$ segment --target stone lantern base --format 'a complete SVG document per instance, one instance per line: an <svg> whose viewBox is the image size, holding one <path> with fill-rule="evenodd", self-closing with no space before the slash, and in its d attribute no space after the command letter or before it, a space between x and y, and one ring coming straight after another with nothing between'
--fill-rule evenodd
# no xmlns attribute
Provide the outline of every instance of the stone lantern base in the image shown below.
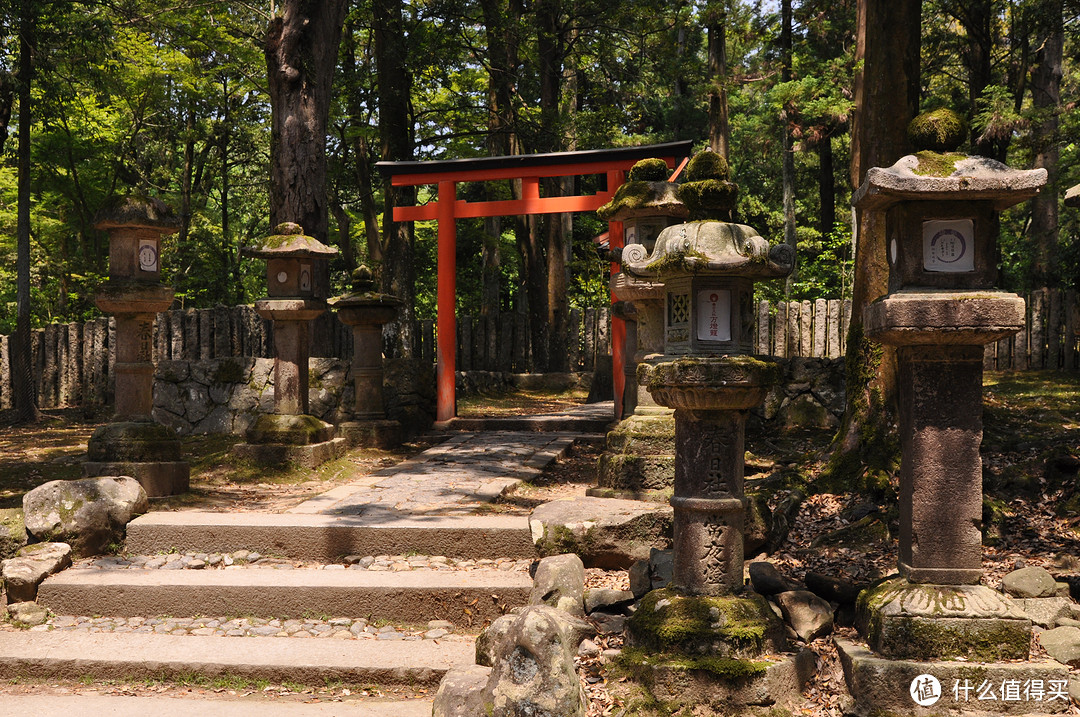
<svg viewBox="0 0 1080 717"><path fill-rule="evenodd" d="M622 420L607 434L604 454L600 456L598 470L598 486L586 490L589 496L667 502L672 494L675 470L675 421L672 409L654 408L647 413L639 413L643 407L639 404L634 415ZM644 389L641 394L650 395Z"/></svg>
<svg viewBox="0 0 1080 717"><path fill-rule="evenodd" d="M620 665L643 690L667 708L676 709L684 705L707 706L719 714L772 714L767 710L801 701L800 690L815 673L816 657L810 649L789 655L784 625L761 596L748 590L738 595L686 596L673 589L659 589L646 594L628 625L628 645L619 658Z"/></svg>
<svg viewBox="0 0 1080 717"><path fill-rule="evenodd" d="M233 446L233 455L263 465L293 464L301 467L312 468L342 455L346 449L346 440L335 436L335 427L311 415L265 414L258 418L245 434L247 442Z"/></svg>
<svg viewBox="0 0 1080 717"><path fill-rule="evenodd" d="M122 421L107 424L98 428L88 442L88 461L82 465L85 477L106 476L131 476L140 483L149 497L162 497L184 493L189 489L190 473L189 463L181 460L181 442L169 429L151 421Z"/></svg>
<svg viewBox="0 0 1080 717"><path fill-rule="evenodd" d="M903 578L895 578L863 592L858 601L857 624L872 650L882 657L913 660L932 660L959 659L981 662L1028 658L1032 629L1031 621L1020 608L1000 593L982 585L936 585L912 583Z"/></svg>
<svg viewBox="0 0 1080 717"><path fill-rule="evenodd" d="M1028 717L1064 713L1070 711L1068 666L1049 659L1043 659L1020 662L993 662L977 663L953 660L923 661L884 658L855 643L838 637L835 641L849 692L855 700L851 713L860 717L932 717L940 715L974 715L1007 714ZM1014 693L1002 693L1011 684ZM914 700L916 696L923 700L923 707Z"/></svg>
<svg viewBox="0 0 1080 717"><path fill-rule="evenodd" d="M371 447L383 449L395 448L401 444L403 439L403 430L401 425L397 420L381 419L357 420L343 422L337 426L337 434L344 439L348 447Z"/></svg>

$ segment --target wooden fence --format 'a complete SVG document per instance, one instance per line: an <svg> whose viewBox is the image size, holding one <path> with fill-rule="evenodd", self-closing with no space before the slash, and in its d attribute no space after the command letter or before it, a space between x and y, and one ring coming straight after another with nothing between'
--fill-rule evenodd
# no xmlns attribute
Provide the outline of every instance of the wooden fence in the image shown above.
<svg viewBox="0 0 1080 717"><path fill-rule="evenodd" d="M112 398L115 355L115 322L101 318L84 323L53 324L32 333L32 366L39 407L48 408L107 404ZM271 357L273 353L272 323L259 317L250 305L209 309L161 312L156 316L154 349L155 360L195 360L231 357ZM1080 308L1076 292L1044 289L1027 296L1028 323L1021 333L987 346L984 366L989 369L1051 369L1080 370ZM851 308L850 301L820 299L815 301L758 303L755 350L760 354L782 357L804 356L837 358L843 356ZM526 373L534 370L526 317L518 312L488 317L460 316L458 324L457 369ZM597 357L610 354L610 309L600 308L571 311L569 355L572 371L592 371ZM352 331L329 312L314 323L311 355L349 359L352 354ZM11 339L0 335L0 408L11 408ZM436 354L434 322L427 320L414 322L415 355L434 363Z"/></svg>

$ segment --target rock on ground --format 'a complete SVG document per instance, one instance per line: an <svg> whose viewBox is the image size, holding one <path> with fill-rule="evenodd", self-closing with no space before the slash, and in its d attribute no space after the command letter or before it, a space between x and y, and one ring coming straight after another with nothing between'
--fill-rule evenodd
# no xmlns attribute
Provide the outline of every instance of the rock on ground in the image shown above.
<svg viewBox="0 0 1080 717"><path fill-rule="evenodd" d="M123 541L126 524L149 508L146 492L135 479L128 477L99 477L67 481L50 481L28 492L23 499L24 518L27 532L38 540L43 541L68 543L77 557L99 554L109 545Z"/></svg>
<svg viewBox="0 0 1080 717"><path fill-rule="evenodd" d="M1073 668L1080 667L1080 628L1069 626L1063 626L1041 633L1039 639L1042 646L1052 658Z"/></svg>
<svg viewBox="0 0 1080 717"><path fill-rule="evenodd" d="M473 717L486 714L491 702L486 702L487 694L485 689L492 671L491 667L479 665L453 668L447 672L440 684L434 699L432 717Z"/></svg>
<svg viewBox="0 0 1080 717"><path fill-rule="evenodd" d="M773 598L781 609L784 619L801 639L808 642L828 634L833 630L833 612L830 604L816 595L806 590L796 590L777 594Z"/></svg>
<svg viewBox="0 0 1080 717"><path fill-rule="evenodd" d="M0 559L13 557L19 549L26 545L27 538L21 509L13 508L9 509L0 509Z"/></svg>
<svg viewBox="0 0 1080 717"><path fill-rule="evenodd" d="M1010 595L1022 598L1031 598L1054 597L1057 591L1056 581L1049 571L1041 567L1035 566L1029 566L1009 573L1003 578L1002 585L1004 591Z"/></svg>
<svg viewBox="0 0 1080 717"><path fill-rule="evenodd" d="M9 618L15 622L27 626L43 625L48 619L48 611L34 602L21 602L8 605Z"/></svg>
<svg viewBox="0 0 1080 717"><path fill-rule="evenodd" d="M665 549L671 546L673 526L673 512L670 506L640 501L593 497L579 497L572 499L551 501L536 508L530 518L534 539L541 554L573 552L580 556L586 566L613 569L628 568L634 561L647 558L651 549Z"/></svg>
<svg viewBox="0 0 1080 717"><path fill-rule="evenodd" d="M535 605L542 604L565 611L576 616L584 616L583 598L585 577L584 566L581 559L576 554L566 554L544 558L540 561L534 576L534 584L529 603Z"/></svg>
<svg viewBox="0 0 1080 717"><path fill-rule="evenodd" d="M0 567L9 602L31 602L35 600L38 586L47 577L71 565L71 547L65 543L50 543L35 543L19 550L16 557L3 561Z"/></svg>
<svg viewBox="0 0 1080 717"><path fill-rule="evenodd" d="M527 715L543 715L547 717L582 717L586 714L587 702L576 672L574 661L581 639L576 631L565 632L564 627L565 616L560 617L555 610L544 606L525 608L516 619L498 649L501 658L492 670L486 689L491 695L492 717L517 717Z"/></svg>
<svg viewBox="0 0 1080 717"><path fill-rule="evenodd" d="M749 562L748 569L751 585L758 594L765 596L770 596L789 591L803 590L803 585L782 575L771 563L765 561Z"/></svg>

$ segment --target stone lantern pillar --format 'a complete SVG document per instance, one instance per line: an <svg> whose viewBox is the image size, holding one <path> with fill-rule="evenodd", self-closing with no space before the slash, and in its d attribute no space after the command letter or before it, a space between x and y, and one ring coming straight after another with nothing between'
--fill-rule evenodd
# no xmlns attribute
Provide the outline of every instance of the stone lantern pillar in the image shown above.
<svg viewBox="0 0 1080 717"><path fill-rule="evenodd" d="M352 293L331 302L341 321L353 329L353 354L352 369L354 389L354 407L351 420L338 426L338 432L350 445L389 448L401 443L401 426L397 421L387 420L383 399L383 325L394 320L401 304L400 299L374 291L371 270L362 265L353 274Z"/></svg>
<svg viewBox="0 0 1080 717"><path fill-rule="evenodd" d="M100 290L95 302L99 309L116 319L115 413L111 422L96 430L88 443L88 462L83 464L85 476L128 475L137 479L150 497L168 496L188 490L190 472L188 464L181 460L181 444L173 431L153 421L153 332L156 312L167 310L172 302L174 291L160 283L161 236L177 232L180 224L166 205L158 200L136 197L124 197L102 210L94 226L109 233L109 279Z"/></svg>
<svg viewBox="0 0 1080 717"><path fill-rule="evenodd" d="M794 252L786 245L772 246L752 228L727 221L738 189L728 179L727 163L714 152L694 156L687 168L687 182L679 187L679 196L689 209L690 222L666 227L657 238L654 248L639 260L626 261L644 248L628 245L622 267L631 278L664 283L664 353L640 365L637 377L660 405L674 409L675 443L673 577L670 586L646 594L628 625L628 641L647 655L634 669L650 676L643 684L657 699L693 699L726 714L741 713L766 690L772 704L798 698L798 690L814 669L810 653L764 665L754 659L788 650L784 627L763 598L743 585L744 431L747 410L760 403L781 372L776 362L750 357L753 281L787 276L794 267ZM717 672L671 669L690 660L719 658L732 668Z"/></svg>
<svg viewBox="0 0 1080 717"><path fill-rule="evenodd" d="M737 592L743 585L742 529L744 510L743 483L745 413L763 400L767 390L780 376L776 363L751 357L754 280L787 276L794 268L794 254L788 245L772 246L749 226L723 221L733 208L738 188L728 180L727 162L714 153L706 152L694 157L687 169L687 182L678 190L694 221L665 228L657 239L654 249L640 260L623 262L627 275L645 280L661 279L664 286L664 356L639 368L639 378L659 404L675 409L674 555L674 587L692 595L712 595ZM624 254L641 254L640 247L628 246Z"/></svg>
<svg viewBox="0 0 1080 717"><path fill-rule="evenodd" d="M888 294L864 309L864 329L871 340L896 347L901 440L899 577L883 582L860 595L857 622L871 650L889 660L878 659L850 643L838 641L849 685L864 711L886 708L882 685L902 682L905 690L916 673L929 673L940 682L935 709L971 709L957 700L949 674L957 659L978 663L979 677L999 686L1015 666L1001 661L1028 658L1032 623L1017 605L981 582L982 467L979 450L982 436L982 359L985 345L1019 331L1025 325L1024 299L997 288L999 211L1034 196L1046 181L1046 170L1014 170L994 160L954 152L966 135L961 118L946 109L916 117L908 132L919 153L903 157L890 168L871 168L852 200L856 208L883 214L889 264ZM1052 662L1041 669L1040 679L1054 679ZM911 699L935 699L926 689L917 694L912 684Z"/></svg>
<svg viewBox="0 0 1080 717"><path fill-rule="evenodd" d="M315 278L323 268L319 266L338 251L304 234L300 225L284 223L277 226L274 233L259 244L243 248L244 255L267 260L268 298L257 300L254 307L260 316L273 321L275 355L274 368L274 413L261 415L246 433L247 443L235 446L236 454L267 464L279 464L284 461L312 467L339 455L344 448L344 440L334 438L334 426L309 414L309 351L310 322L327 310L326 297L317 295Z"/></svg>
<svg viewBox="0 0 1080 717"><path fill-rule="evenodd" d="M626 373L622 420L608 434L604 452L599 461L598 486L589 489L587 494L598 497L668 500L674 477L674 422L671 409L659 406L650 394L637 386L637 366L649 356L663 354L664 308L664 284L658 277L644 278L621 271L611 277L610 287L615 300L612 314L623 319L626 327L625 369ZM631 167L627 182L621 185L610 202L596 211L601 218L623 222L625 247L615 252L619 263L640 262L652 250L659 235L667 227L685 220L689 211L677 195L677 184L666 181L670 170L661 159L646 159Z"/></svg>

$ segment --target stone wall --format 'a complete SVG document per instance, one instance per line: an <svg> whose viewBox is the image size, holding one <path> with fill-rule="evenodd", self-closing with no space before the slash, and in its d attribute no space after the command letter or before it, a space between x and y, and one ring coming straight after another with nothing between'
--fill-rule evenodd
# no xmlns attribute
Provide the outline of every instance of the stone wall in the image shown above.
<svg viewBox="0 0 1080 717"><path fill-rule="evenodd" d="M273 359L236 357L193 361L162 361L156 366L153 418L183 435L196 434L242 433L260 413L273 412ZM435 389L433 368L421 362L398 359L387 360L384 376L384 398L389 417L401 421L406 430L414 433L426 430L434 420ZM346 420L353 398L351 366L341 359L312 358L309 365L309 409L311 414L334 424Z"/></svg>
<svg viewBox="0 0 1080 717"><path fill-rule="evenodd" d="M784 430L802 427L834 428L839 426L845 407L845 374L844 359L794 357L786 359L777 359L783 368L783 380L769 391L763 405L751 411L751 420L771 430Z"/></svg>

